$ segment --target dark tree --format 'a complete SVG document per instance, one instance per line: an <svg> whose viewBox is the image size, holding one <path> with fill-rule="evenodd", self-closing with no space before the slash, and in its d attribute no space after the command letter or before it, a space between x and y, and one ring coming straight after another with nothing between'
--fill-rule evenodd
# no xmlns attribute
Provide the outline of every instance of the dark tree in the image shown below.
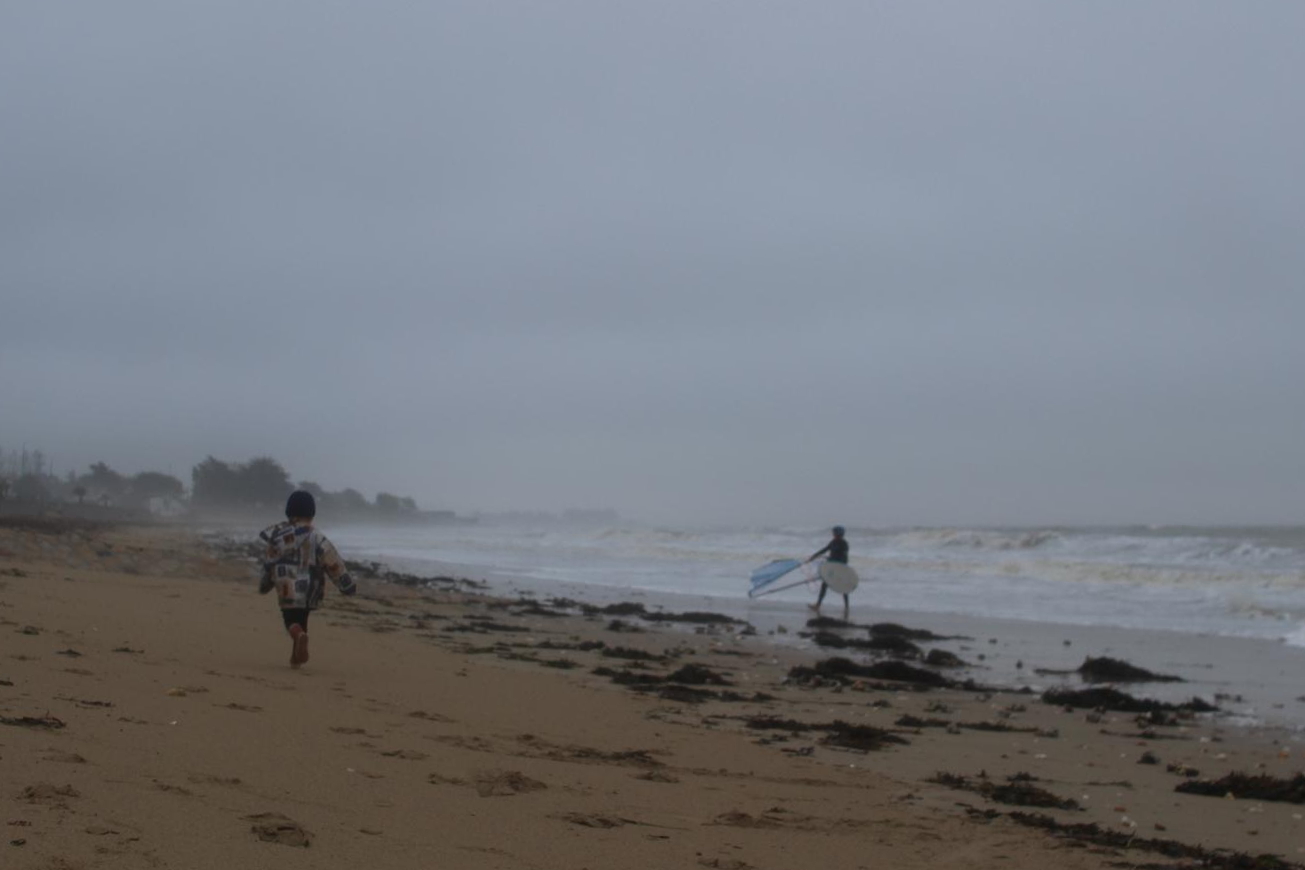
<svg viewBox="0 0 1305 870"><path fill-rule="evenodd" d="M294 489L288 473L276 460L269 457L259 457L251 460L239 469L241 500L248 504L267 506L282 503Z"/></svg>
<svg viewBox="0 0 1305 870"><path fill-rule="evenodd" d="M238 503L238 478L236 473L227 463L210 456L192 469L192 499L195 504L206 506L231 506Z"/></svg>
<svg viewBox="0 0 1305 870"><path fill-rule="evenodd" d="M335 495L334 502L342 512L351 513L364 513L371 507L364 496L359 492L351 488L347 488Z"/></svg>
<svg viewBox="0 0 1305 870"><path fill-rule="evenodd" d="M133 499L143 503L154 497L168 497L178 499L182 498L184 494L184 484L173 476L157 472L141 472L132 478L130 484L130 492Z"/></svg>
<svg viewBox="0 0 1305 870"><path fill-rule="evenodd" d="M115 497L120 496L127 491L128 483L126 478L103 462L96 462L89 467L89 473L80 480L92 490Z"/></svg>

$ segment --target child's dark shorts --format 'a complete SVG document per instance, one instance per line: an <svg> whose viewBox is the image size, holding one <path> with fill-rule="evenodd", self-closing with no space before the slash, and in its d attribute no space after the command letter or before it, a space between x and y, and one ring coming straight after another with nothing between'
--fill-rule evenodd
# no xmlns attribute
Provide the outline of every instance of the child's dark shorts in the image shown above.
<svg viewBox="0 0 1305 870"><path fill-rule="evenodd" d="M308 627L308 620L310 612L308 608L284 608L281 610L283 617L284 623L287 629L294 624L299 624L306 632Z"/></svg>

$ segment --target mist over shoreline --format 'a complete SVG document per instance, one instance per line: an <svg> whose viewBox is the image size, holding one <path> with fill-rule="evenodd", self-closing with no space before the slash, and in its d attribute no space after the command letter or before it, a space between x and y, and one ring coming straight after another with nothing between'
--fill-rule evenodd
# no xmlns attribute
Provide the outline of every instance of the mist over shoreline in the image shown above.
<svg viewBox="0 0 1305 870"><path fill-rule="evenodd" d="M1290 85L1305 78L1305 6L1188 0L1121 8L951 1L901 6L834 1L813 16L777 4L667 2L645 7L569 0L510 13L473 3L270 8L244 0L197 8L74 1L8 9L0 35L5 160L0 165L0 448L45 450L59 478L103 461L129 475L150 471L183 480L202 457L277 457L298 481L401 497L456 514L610 509L645 522L891 526L1297 523L1305 519L1305 407L1299 395L1305 270L1305 123Z"/></svg>

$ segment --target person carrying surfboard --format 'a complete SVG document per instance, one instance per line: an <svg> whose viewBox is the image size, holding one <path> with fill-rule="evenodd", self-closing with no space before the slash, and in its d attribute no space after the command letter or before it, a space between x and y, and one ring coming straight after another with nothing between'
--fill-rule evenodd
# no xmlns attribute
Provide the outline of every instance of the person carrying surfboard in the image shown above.
<svg viewBox="0 0 1305 870"><path fill-rule="evenodd" d="M846 566L849 558L849 544L845 537L845 529L842 525L833 527L831 541L822 548L810 556L805 562L810 563L822 555L827 554L826 562ZM819 611L829 586L822 570L822 581L816 603L808 605L812 610ZM844 603L844 618L846 618L850 609L849 589L842 592Z"/></svg>

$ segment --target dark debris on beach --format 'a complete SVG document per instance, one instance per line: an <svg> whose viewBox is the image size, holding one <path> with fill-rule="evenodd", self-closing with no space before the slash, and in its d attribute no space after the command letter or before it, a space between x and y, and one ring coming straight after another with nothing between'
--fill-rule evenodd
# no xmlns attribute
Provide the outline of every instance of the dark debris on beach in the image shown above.
<svg viewBox="0 0 1305 870"><path fill-rule="evenodd" d="M937 688L955 686L955 682L940 674L896 660L875 662L868 665L860 665L845 658L836 657L817 661L814 667L798 666L790 668L788 679L798 683L811 682L814 677L846 683L859 678L900 682Z"/></svg>
<svg viewBox="0 0 1305 870"><path fill-rule="evenodd" d="M1179 865L1165 864L1166 870L1305 870L1301 864L1286 861L1270 854L1253 855L1223 849L1208 849L1173 840L1138 837L1135 832L1126 833L1107 829L1093 823L1062 823L1044 814L1015 811L1005 814L993 811L974 810L969 815L986 819L1006 817L1018 824L1039 829L1060 838L1074 842L1123 851L1130 850L1159 854L1168 858L1188 860L1192 862Z"/></svg>
<svg viewBox="0 0 1305 870"><path fill-rule="evenodd" d="M773 696L758 692L743 694L726 688L718 689L698 688L706 685L724 687L734 685L726 677L702 665L687 664L670 674L662 675L625 668L619 670L603 666L593 669L592 674L609 678L614 683L628 687L637 692L654 692L664 700L695 704L710 700L733 702L762 702L775 700Z"/></svg>
<svg viewBox="0 0 1305 870"><path fill-rule="evenodd" d="M743 722L747 728L755 730L786 731L793 735L815 731L826 732L820 742L828 746L865 752L882 750L893 745L909 745L909 740L884 729L866 725L855 725L839 720L822 723L806 723L769 715L746 717Z"/></svg>
<svg viewBox="0 0 1305 870"><path fill-rule="evenodd" d="M1148 699L1141 699L1112 688L1093 688L1078 691L1066 689L1050 689L1042 695L1042 702L1072 708L1142 713L1165 712L1202 713L1217 712L1219 708L1196 697L1187 702L1175 704Z"/></svg>
<svg viewBox="0 0 1305 870"><path fill-rule="evenodd" d="M994 802L1010 805L1052 808L1064 810L1080 810L1080 806L1075 800L1058 796L1042 788L1032 784L1037 779L1027 774L1014 774L1004 782L995 782L983 771L973 778L941 771L926 781L943 785L953 789L974 792Z"/></svg>
<svg viewBox="0 0 1305 870"><path fill-rule="evenodd" d="M1087 657L1079 667L1071 671L1060 671L1048 669L1036 669L1036 673L1044 675L1067 675L1076 674L1086 683L1153 682L1186 682L1182 677L1156 673L1123 660L1104 657Z"/></svg>
<svg viewBox="0 0 1305 870"><path fill-rule="evenodd" d="M473 590L484 590L489 587L484 582L446 576L438 576L426 577L395 571L378 562L366 562L346 560L346 568L358 579L376 580L412 588L461 588Z"/></svg>
<svg viewBox="0 0 1305 870"><path fill-rule="evenodd" d="M1194 780L1181 783L1175 787L1175 792L1224 798L1230 796L1240 799L1250 799L1301 804L1305 802L1305 773L1299 773L1291 778L1279 778L1268 775L1256 775L1241 773L1231 773L1217 780Z"/></svg>

